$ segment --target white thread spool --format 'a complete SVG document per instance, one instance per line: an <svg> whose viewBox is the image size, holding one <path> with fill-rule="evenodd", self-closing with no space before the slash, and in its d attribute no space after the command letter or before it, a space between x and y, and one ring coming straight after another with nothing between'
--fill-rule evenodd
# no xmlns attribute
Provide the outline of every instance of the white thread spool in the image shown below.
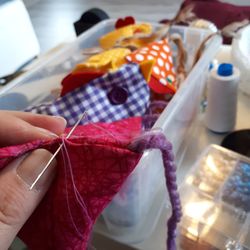
<svg viewBox="0 0 250 250"><path fill-rule="evenodd" d="M237 111L237 95L238 85L240 77L240 71L231 64L224 63L219 65L219 67L212 70L209 77L207 91L207 107L205 117L205 121L207 128L215 132L219 132L220 133L232 131L235 127Z"/></svg>

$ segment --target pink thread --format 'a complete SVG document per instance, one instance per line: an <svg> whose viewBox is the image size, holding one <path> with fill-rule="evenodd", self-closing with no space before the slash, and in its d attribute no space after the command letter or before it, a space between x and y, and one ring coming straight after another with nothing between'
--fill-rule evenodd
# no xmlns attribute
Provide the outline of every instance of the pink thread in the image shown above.
<svg viewBox="0 0 250 250"><path fill-rule="evenodd" d="M77 200L81 206L83 208L86 215L88 219L88 221L91 221L90 217L87 210L85 203L82 198L75 184L73 172L71 163L69 155L65 144L65 140L62 140L64 151L65 149L65 152L69 166L68 168L70 172L70 176L72 181L72 185L74 188L74 192Z"/></svg>
<svg viewBox="0 0 250 250"><path fill-rule="evenodd" d="M82 235L78 229L74 221L73 216L71 212L69 201L68 187L67 178L67 174L66 163L63 151L62 149L62 155L64 168L65 174L65 179L66 191L65 189L66 193L66 200L68 211L70 217L71 223L72 221L73 227L74 227L76 232L81 239Z"/></svg>
<svg viewBox="0 0 250 250"><path fill-rule="evenodd" d="M64 169L65 173L66 193L66 199L70 217L73 225L80 238L83 238L82 234L78 229L75 223L71 212L68 196L68 189L67 176L67 172L69 171L71 182L71 183L73 187L73 191L76 199L78 203L81 207L84 214L83 217L86 216L88 223L91 223L91 219L88 213L87 208L84 201L81 196L75 184L73 171L72 168L71 161L68 152L65 142L65 140L66 139L62 138L62 146L63 144L62 150L62 154ZM65 159L66 157L66 161Z"/></svg>

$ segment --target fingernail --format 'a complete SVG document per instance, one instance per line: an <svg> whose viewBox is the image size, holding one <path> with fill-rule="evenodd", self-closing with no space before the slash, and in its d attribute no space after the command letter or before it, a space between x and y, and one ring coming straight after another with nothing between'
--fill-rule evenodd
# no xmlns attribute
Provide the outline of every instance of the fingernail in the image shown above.
<svg viewBox="0 0 250 250"><path fill-rule="evenodd" d="M36 190L40 190L44 188L47 188L51 182L55 174L55 169L56 161L54 160L51 162L49 166L44 173L39 179L37 182L38 177L45 167L53 155L48 151L44 149L37 149L32 152L25 157L18 167L16 171L17 174L19 178L20 178L27 184L30 189L36 181L36 183L33 188Z"/></svg>
<svg viewBox="0 0 250 250"><path fill-rule="evenodd" d="M61 123L62 121L64 125L66 128L67 123L66 119L60 116L52 116L55 118L61 121Z"/></svg>
<svg viewBox="0 0 250 250"><path fill-rule="evenodd" d="M43 128L37 127L37 128L42 134L44 136L51 138L58 138L58 135L57 135L50 131Z"/></svg>

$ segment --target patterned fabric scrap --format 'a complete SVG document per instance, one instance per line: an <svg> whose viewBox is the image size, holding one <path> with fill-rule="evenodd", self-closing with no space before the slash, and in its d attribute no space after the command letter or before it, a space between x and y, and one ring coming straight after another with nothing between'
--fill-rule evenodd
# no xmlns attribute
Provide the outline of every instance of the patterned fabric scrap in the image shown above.
<svg viewBox="0 0 250 250"><path fill-rule="evenodd" d="M160 41L154 42L145 47L137 50L126 57L128 62L140 63L149 60L154 60L154 66L153 66L151 79L149 83L150 88L157 93L164 94L170 93L173 94L176 92L176 74L174 68L172 55L170 46L167 39L165 39Z"/></svg>
<svg viewBox="0 0 250 250"><path fill-rule="evenodd" d="M119 69L122 65L126 63L125 56L130 54L130 50L122 48L112 49L98 54L90 57L85 61L76 65L72 72L68 75L62 80L62 87L61 96L63 96L69 92L88 83L96 78L100 77L106 73L112 71Z"/></svg>
<svg viewBox="0 0 250 250"><path fill-rule="evenodd" d="M101 77L97 78L85 85L72 91L50 103L46 103L31 107L29 107L24 111L35 113L53 115L58 115L64 117L67 121L67 126L73 126L83 112L87 111L89 120L93 122L111 122L134 116L143 116L149 104L150 94L149 88L142 73L141 73L139 65L131 64L122 66L118 71L108 73ZM86 123L86 120L82 120L81 124Z"/></svg>
<svg viewBox="0 0 250 250"><path fill-rule="evenodd" d="M96 78L103 76L106 72L112 72L118 70L123 64L127 64L127 60L124 58L132 52L128 49L120 48L115 48L117 49L112 49L93 56L88 59L88 60L78 64L69 75L66 76L62 81L62 87L61 96L63 96L69 92L88 83ZM151 74L154 61L150 60L146 60L139 64L141 72L147 82L149 81Z"/></svg>

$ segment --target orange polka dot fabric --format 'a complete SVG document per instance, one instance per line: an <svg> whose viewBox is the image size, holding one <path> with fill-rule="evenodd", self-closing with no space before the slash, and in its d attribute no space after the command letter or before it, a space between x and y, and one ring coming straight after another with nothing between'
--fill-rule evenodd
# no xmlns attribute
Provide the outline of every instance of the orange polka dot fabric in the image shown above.
<svg viewBox="0 0 250 250"><path fill-rule="evenodd" d="M149 60L154 60L155 62L152 71L151 79L149 85L153 91L162 94L170 93L174 94L176 91L176 74L174 68L172 54L169 44L167 39L165 39L160 41L154 42L145 47L139 49L125 57L128 62L140 63Z"/></svg>

